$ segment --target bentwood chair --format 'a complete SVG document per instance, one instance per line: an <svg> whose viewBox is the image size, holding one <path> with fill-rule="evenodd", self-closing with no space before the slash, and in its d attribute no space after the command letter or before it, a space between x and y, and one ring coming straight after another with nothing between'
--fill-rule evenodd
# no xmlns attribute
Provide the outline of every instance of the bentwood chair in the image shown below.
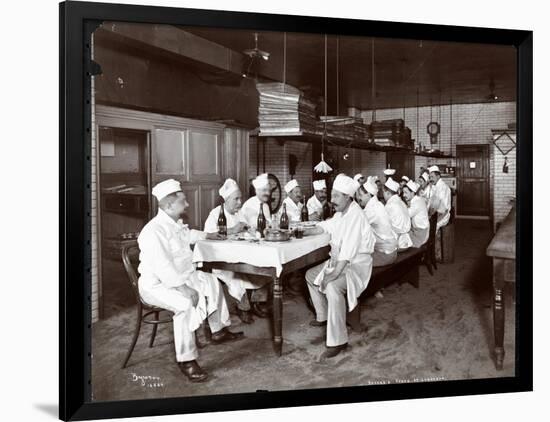
<svg viewBox="0 0 550 422"><path fill-rule="evenodd" d="M132 341L123 363L122 369L126 368L128 362L136 345L140 332L142 324L149 324L153 326L149 343L149 347L153 347L154 342L159 324L172 322L172 318L160 319L159 315L164 309L154 306L148 304L143 301L139 293L138 284L138 273L137 268L139 260L139 249L136 241L124 246L122 250L122 258L125 269L129 279L130 284L135 296L137 304L137 312L135 326Z"/></svg>

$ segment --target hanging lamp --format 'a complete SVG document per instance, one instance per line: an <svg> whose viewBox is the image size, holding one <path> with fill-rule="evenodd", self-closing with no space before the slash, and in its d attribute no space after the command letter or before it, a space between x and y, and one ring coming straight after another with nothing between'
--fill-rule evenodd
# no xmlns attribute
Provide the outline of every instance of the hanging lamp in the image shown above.
<svg viewBox="0 0 550 422"><path fill-rule="evenodd" d="M324 58L324 114L325 116L323 128L323 132L321 142L321 161L314 167L314 171L321 173L328 173L332 171L332 168L324 160L324 143L327 131L326 129L327 111L327 36L325 33Z"/></svg>

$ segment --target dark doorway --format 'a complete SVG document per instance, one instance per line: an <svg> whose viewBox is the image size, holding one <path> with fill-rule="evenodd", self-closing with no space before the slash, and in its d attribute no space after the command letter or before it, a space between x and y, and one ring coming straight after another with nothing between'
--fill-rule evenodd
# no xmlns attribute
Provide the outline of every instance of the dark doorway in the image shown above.
<svg viewBox="0 0 550 422"><path fill-rule="evenodd" d="M488 145L457 145L457 182L458 186L457 199L457 214L464 216L485 216L489 217L490 213L489 188L489 152Z"/></svg>

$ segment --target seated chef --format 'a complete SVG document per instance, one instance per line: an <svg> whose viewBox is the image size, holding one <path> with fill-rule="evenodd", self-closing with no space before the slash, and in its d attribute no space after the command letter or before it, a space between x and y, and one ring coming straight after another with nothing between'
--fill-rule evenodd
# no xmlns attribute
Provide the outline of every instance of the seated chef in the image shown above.
<svg viewBox="0 0 550 422"><path fill-rule="evenodd" d="M331 195L331 203L335 206L336 213L331 219L318 223L316 227L307 229L305 234L329 233L331 237L331 246L330 259L310 269L306 273L307 284L316 312L316 319L309 324L315 326L327 326L326 349L323 355L327 358L336 356L347 347L348 337L346 325L346 300L350 311L359 305L357 299L367 286L372 272L372 254L374 249L375 239L374 235L364 213L354 199L355 193L359 186L353 179L340 173L335 179Z"/></svg>
<svg viewBox="0 0 550 422"><path fill-rule="evenodd" d="M385 208L390 218L392 229L398 237L398 244L399 250L403 250L413 246L409 234L411 227L411 221L408 210L406 205L399 196L399 183L390 178L386 182L383 189L386 202Z"/></svg>
<svg viewBox="0 0 550 422"><path fill-rule="evenodd" d="M411 180L405 186L403 190L403 195L408 204L409 208L408 208L411 221L411 230L409 234L412 242L413 247L418 248L428 241L429 233L429 219L427 206L425 200L417 195L418 190L420 188L418 184Z"/></svg>
<svg viewBox="0 0 550 422"><path fill-rule="evenodd" d="M292 179L283 187L287 195L283 202L286 207L287 217L288 215L289 222L301 222L301 213L303 205L301 201L302 201L303 197L300 186L297 180ZM282 213L282 207L281 210Z"/></svg>
<svg viewBox="0 0 550 422"><path fill-rule="evenodd" d="M212 273L227 285L229 294L237 300L237 314L243 323L249 324L253 322L251 310L258 316L263 317L267 316L266 311L262 306L268 299L267 280L249 275L245 274L236 274L231 271L213 269ZM248 227L241 212L242 194L238 185L233 179L228 178L219 190L219 194L224 200L223 204L216 207L210 212L205 222L204 231L207 233L218 233L217 223L221 208L223 205L226 219L228 234L234 234L246 231ZM252 289L251 300L253 304L252 308L247 293L247 289Z"/></svg>
<svg viewBox="0 0 550 422"><path fill-rule="evenodd" d="M327 200L327 192L326 183L324 179L313 181L314 195L309 198L306 205L308 209L308 217L310 221L321 221L327 218L328 216L327 208L330 206Z"/></svg>
<svg viewBox="0 0 550 422"><path fill-rule="evenodd" d="M368 177L366 183L359 188L356 195L358 202L363 209L369 223L374 233L376 240L374 247L373 258L373 267L388 265L394 263L397 257L397 252L398 246L397 237L392 228L390 218L384 206L378 199L378 187L375 182L373 177Z"/></svg>
<svg viewBox="0 0 550 422"><path fill-rule="evenodd" d="M255 196L250 197L243 205L241 209L241 212L247 225L255 230L257 227L257 221L261 204L266 222L270 220L271 214L268 203L271 197L270 186L267 173L258 175L252 182L255 192Z"/></svg>
<svg viewBox="0 0 550 422"><path fill-rule="evenodd" d="M220 234L210 234L190 229L182 223L181 216L189 205L178 181L170 179L157 184L152 191L158 202L159 207L157 215L147 223L141 231L138 240L140 251L138 270L140 274L138 285L140 296L144 302L173 312L173 326L176 360L181 371L192 383L207 380L207 374L197 363L198 354L194 331L199 327L203 320L207 318L212 334L211 341L216 344L241 338L243 333L232 333L227 328L230 324L229 314L220 283L214 275L196 270L192 262L192 253L190 245L201 239L220 239Z"/></svg>
<svg viewBox="0 0 550 422"><path fill-rule="evenodd" d="M430 182L432 186L428 207L429 215L438 212L437 230L448 224L450 218L451 200L451 192L450 188L441 178L441 174L438 166L432 166L428 168Z"/></svg>

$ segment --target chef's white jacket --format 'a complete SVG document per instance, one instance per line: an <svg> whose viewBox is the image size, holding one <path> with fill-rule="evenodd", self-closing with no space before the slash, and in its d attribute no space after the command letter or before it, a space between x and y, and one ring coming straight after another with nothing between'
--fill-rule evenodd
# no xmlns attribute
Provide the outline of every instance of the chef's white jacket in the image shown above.
<svg viewBox="0 0 550 422"><path fill-rule="evenodd" d="M220 205L211 210L205 222L204 229L205 233L216 233L218 230L218 219L222 205ZM233 214L229 212L224 205L224 212L226 219L228 229L235 227L240 222L247 223L240 208L237 212Z"/></svg>
<svg viewBox="0 0 550 422"><path fill-rule="evenodd" d="M370 280L372 269L372 255L376 239L363 211L357 203L353 200L345 214L338 212L330 219L318 223L316 227L321 227L323 231L330 234L331 258L325 262L323 268L314 280L314 284L319 286L324 277L326 268L335 265L337 261L349 261L343 270L346 280L346 289L348 309L352 310L357 304L357 299L366 288Z"/></svg>
<svg viewBox="0 0 550 422"><path fill-rule="evenodd" d="M429 221L427 205L424 199L416 195L410 200L409 213L411 220L411 239L413 243L413 246L418 247L424 244L428 240L429 234Z"/></svg>
<svg viewBox="0 0 550 422"><path fill-rule="evenodd" d="M260 278L251 276L244 274L238 274L232 271L213 269L212 272L214 274L227 285L229 294L239 301L242 300L243 296L246 292L246 289L258 289L264 285L269 281L265 281ZM217 224L221 205L219 205L210 212L205 223L204 231L207 233L213 233L218 231ZM241 222L247 223L246 222L242 213L242 208L232 215L225 207L224 210L227 222L227 228L230 229L236 226Z"/></svg>
<svg viewBox="0 0 550 422"><path fill-rule="evenodd" d="M412 246L412 242L409 235L411 228L411 221L408 210L406 205L396 193L386 202L385 208L389 216L393 230L398 237L398 245L400 249L405 249Z"/></svg>
<svg viewBox="0 0 550 422"><path fill-rule="evenodd" d="M287 215L289 219L289 222L301 222L301 213L303 205L300 201L297 205L290 197L286 197L282 204L286 204L286 209ZM282 206L280 212L279 210L279 215L282 214Z"/></svg>
<svg viewBox="0 0 550 422"><path fill-rule="evenodd" d="M398 237L392 228L390 218L385 208L384 204L381 203L376 196L372 196L367 203L364 209L364 212L376 238L376 242L374 247L376 251L389 254L393 253L398 247Z"/></svg>
<svg viewBox="0 0 550 422"><path fill-rule="evenodd" d="M451 201L451 190L449 186L440 178L437 183L433 185L431 194L430 199L428 204L428 208L439 214L437 225L437 230L441 227L446 225L449 221L450 217Z"/></svg>
<svg viewBox="0 0 550 422"><path fill-rule="evenodd" d="M243 205L241 209L241 213L246 223L249 226L255 229L257 228L257 220L259 213L260 201L257 196L253 196L246 201ZM267 203L263 203L263 210L264 216L266 220L266 225L268 224L271 218L271 215L269 207Z"/></svg>
<svg viewBox="0 0 550 422"><path fill-rule="evenodd" d="M323 214L323 205L314 194L313 196L309 198L306 204L308 211L308 215L310 216L315 213L319 214L321 220L322 220Z"/></svg>
<svg viewBox="0 0 550 422"><path fill-rule="evenodd" d="M165 302L169 301L172 294L166 290L177 289L186 284L199 292L199 300L197 306L193 308L191 300L180 295L172 306L179 307L183 303L188 303L189 309L184 310L190 313L188 320L188 329L194 331L206 317L216 310L218 306L217 300L218 296L219 283L215 276L195 269L192 259L193 254L190 245L206 237L206 233L191 229L180 220L176 222L160 208L157 215L147 223L141 231L138 240L140 251L140 263L138 269L140 276L138 285L141 296L146 303L148 297L156 298ZM225 325L229 325L229 314L220 316Z"/></svg>

